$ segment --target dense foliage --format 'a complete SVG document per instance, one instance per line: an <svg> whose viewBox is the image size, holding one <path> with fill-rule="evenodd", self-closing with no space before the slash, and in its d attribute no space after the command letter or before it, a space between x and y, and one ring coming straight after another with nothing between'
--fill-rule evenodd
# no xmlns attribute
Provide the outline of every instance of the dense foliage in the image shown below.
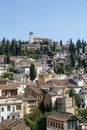
<svg viewBox="0 0 87 130"><path fill-rule="evenodd" d="M78 93L77 95L75 89L71 87L70 89L69 87L69 96L74 98L75 100L75 105L79 107L80 107L80 100L78 96Z"/></svg>
<svg viewBox="0 0 87 130"><path fill-rule="evenodd" d="M64 74L64 69L63 65L59 64L57 64L54 69L54 72L58 74L62 74L60 73Z"/></svg>
<svg viewBox="0 0 87 130"><path fill-rule="evenodd" d="M24 121L25 119L26 124L30 127L31 130L41 130L39 129L44 130L46 130L46 118L45 117L39 109L40 108L34 108L36 107L32 108L30 114L25 116Z"/></svg>
<svg viewBox="0 0 87 130"><path fill-rule="evenodd" d="M87 109L78 109L77 112L79 114L77 114L81 119L83 121L87 121Z"/></svg>

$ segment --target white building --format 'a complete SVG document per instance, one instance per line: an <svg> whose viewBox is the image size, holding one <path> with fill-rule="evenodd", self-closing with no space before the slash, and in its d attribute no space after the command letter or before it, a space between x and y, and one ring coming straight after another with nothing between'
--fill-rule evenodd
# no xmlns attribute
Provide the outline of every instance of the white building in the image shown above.
<svg viewBox="0 0 87 130"><path fill-rule="evenodd" d="M75 74L73 76L72 74L72 79L75 84L76 82L76 86L77 84L80 88L80 86L84 86L85 84L84 80L83 80L81 75Z"/></svg>
<svg viewBox="0 0 87 130"><path fill-rule="evenodd" d="M30 32L29 35L29 42L30 44L34 42L41 42L46 41L50 43L51 41L52 43L52 40L47 38L37 38L33 37L34 33L32 32Z"/></svg>
<svg viewBox="0 0 87 130"><path fill-rule="evenodd" d="M67 52L64 53L60 52L56 54L55 57L56 58L65 59L67 55Z"/></svg>
<svg viewBox="0 0 87 130"><path fill-rule="evenodd" d="M30 67L28 66L20 66L16 67L18 68L20 72L25 74L29 74L30 70Z"/></svg>
<svg viewBox="0 0 87 130"><path fill-rule="evenodd" d="M6 64L0 64L0 76L7 72L8 68L8 65Z"/></svg>
<svg viewBox="0 0 87 130"><path fill-rule="evenodd" d="M13 98L9 97L8 99L6 98L1 97L0 100L0 124L3 120L8 119L22 118L23 118L23 106L22 99L20 98L15 97Z"/></svg>
<svg viewBox="0 0 87 130"><path fill-rule="evenodd" d="M78 94L80 99L80 107L85 108L87 108L87 87L82 87L79 92Z"/></svg>

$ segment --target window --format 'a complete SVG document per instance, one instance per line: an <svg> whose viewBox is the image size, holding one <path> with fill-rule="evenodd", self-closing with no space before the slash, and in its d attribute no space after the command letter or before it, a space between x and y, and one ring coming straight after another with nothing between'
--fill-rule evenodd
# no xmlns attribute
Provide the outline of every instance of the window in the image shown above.
<svg viewBox="0 0 87 130"><path fill-rule="evenodd" d="M20 118L20 115L18 115L18 118Z"/></svg>
<svg viewBox="0 0 87 130"><path fill-rule="evenodd" d="M10 111L10 106L7 106L7 111Z"/></svg>
<svg viewBox="0 0 87 130"><path fill-rule="evenodd" d="M12 119L14 119L15 118L13 114Z"/></svg>
<svg viewBox="0 0 87 130"><path fill-rule="evenodd" d="M21 110L21 105L16 105L16 110Z"/></svg>
<svg viewBox="0 0 87 130"><path fill-rule="evenodd" d="M58 126L56 121L56 123L56 129Z"/></svg>
<svg viewBox="0 0 87 130"><path fill-rule="evenodd" d="M59 124L59 129L60 127L60 122Z"/></svg>
<svg viewBox="0 0 87 130"><path fill-rule="evenodd" d="M13 107L12 109L14 113L15 109L15 108Z"/></svg>
<svg viewBox="0 0 87 130"><path fill-rule="evenodd" d="M7 118L8 119L10 119L9 115Z"/></svg>
<svg viewBox="0 0 87 130"><path fill-rule="evenodd" d="M50 121L48 119L48 126L50 126Z"/></svg>
<svg viewBox="0 0 87 130"><path fill-rule="evenodd" d="M61 123L61 128L64 129L64 125L62 124Z"/></svg>
<svg viewBox="0 0 87 130"><path fill-rule="evenodd" d="M82 98L82 103L84 101Z"/></svg>
<svg viewBox="0 0 87 130"><path fill-rule="evenodd" d="M26 72L29 73L29 71Z"/></svg>
<svg viewBox="0 0 87 130"><path fill-rule="evenodd" d="M55 122L53 122L53 127L55 127Z"/></svg>
<svg viewBox="0 0 87 130"><path fill-rule="evenodd" d="M4 112L4 108L0 109L3 111L1 112Z"/></svg>
<svg viewBox="0 0 87 130"><path fill-rule="evenodd" d="M4 119L4 117L0 117L2 118L2 123Z"/></svg>
<svg viewBox="0 0 87 130"><path fill-rule="evenodd" d="M52 125L52 120L51 122L51 127Z"/></svg>

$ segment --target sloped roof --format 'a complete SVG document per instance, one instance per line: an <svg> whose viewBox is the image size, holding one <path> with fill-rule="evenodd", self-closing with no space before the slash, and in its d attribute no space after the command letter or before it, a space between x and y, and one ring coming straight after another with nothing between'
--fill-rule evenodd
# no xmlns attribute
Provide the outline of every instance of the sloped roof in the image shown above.
<svg viewBox="0 0 87 130"><path fill-rule="evenodd" d="M23 101L36 101L38 100L34 97L30 95L27 96L29 97L25 97L24 96Z"/></svg>
<svg viewBox="0 0 87 130"><path fill-rule="evenodd" d="M53 41L51 39L47 38L34 38L32 39L37 40L48 41Z"/></svg>
<svg viewBox="0 0 87 130"><path fill-rule="evenodd" d="M17 87L19 86L15 84L0 84L0 90L12 90L19 89Z"/></svg>
<svg viewBox="0 0 87 130"><path fill-rule="evenodd" d="M41 94L43 94L40 87L38 86L33 85L29 85L24 89L28 91L28 88L31 88L35 93L43 95Z"/></svg>
<svg viewBox="0 0 87 130"><path fill-rule="evenodd" d="M29 126L28 128L27 126L23 120L21 119L11 119L13 120L9 119L8 120L4 120L2 124L0 124L0 130L11 130L9 129L14 130L26 130L24 129L30 130Z"/></svg>
<svg viewBox="0 0 87 130"><path fill-rule="evenodd" d="M46 117L49 119L51 119L65 122L66 121L72 116L75 116L77 118L76 116L71 113L58 112L53 113L55 114L49 115Z"/></svg>
<svg viewBox="0 0 87 130"><path fill-rule="evenodd" d="M46 87L44 88L56 87L71 87L69 86L73 87L76 87L77 86L73 81L72 79L65 79L63 80L53 79L40 86L42 88Z"/></svg>

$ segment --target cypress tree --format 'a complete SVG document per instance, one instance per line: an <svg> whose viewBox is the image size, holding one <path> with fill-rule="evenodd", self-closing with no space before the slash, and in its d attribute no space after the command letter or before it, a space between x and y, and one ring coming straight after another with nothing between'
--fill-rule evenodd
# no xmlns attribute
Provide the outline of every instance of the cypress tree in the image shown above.
<svg viewBox="0 0 87 130"><path fill-rule="evenodd" d="M9 53L10 51L10 42L7 38L6 43L6 53Z"/></svg>
<svg viewBox="0 0 87 130"><path fill-rule="evenodd" d="M32 62L30 68L30 80L32 81L36 78L37 74L36 73L35 66Z"/></svg>
<svg viewBox="0 0 87 130"><path fill-rule="evenodd" d="M74 67L75 65L75 55L76 54L72 53L70 55L71 66Z"/></svg>
<svg viewBox="0 0 87 130"><path fill-rule="evenodd" d="M4 55L5 53L5 38L3 38L1 48L1 54Z"/></svg>
<svg viewBox="0 0 87 130"><path fill-rule="evenodd" d="M10 62L10 57L8 52L7 57L7 64L11 63Z"/></svg>

